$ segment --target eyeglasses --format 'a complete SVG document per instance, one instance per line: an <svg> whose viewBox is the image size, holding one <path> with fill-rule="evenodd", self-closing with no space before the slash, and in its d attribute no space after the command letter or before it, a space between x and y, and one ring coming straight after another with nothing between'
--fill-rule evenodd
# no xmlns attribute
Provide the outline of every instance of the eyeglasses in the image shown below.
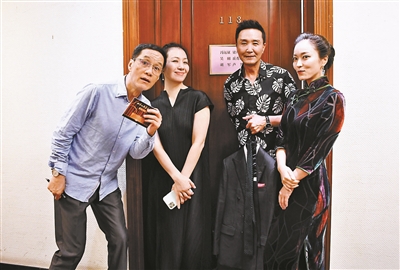
<svg viewBox="0 0 400 270"><path fill-rule="evenodd" d="M140 66L141 67L146 69L152 66L152 71L154 75L160 75L162 71L162 67L158 65L153 65L148 61L144 59L139 58L135 58L132 60L139 60L139 62L138 62Z"/></svg>

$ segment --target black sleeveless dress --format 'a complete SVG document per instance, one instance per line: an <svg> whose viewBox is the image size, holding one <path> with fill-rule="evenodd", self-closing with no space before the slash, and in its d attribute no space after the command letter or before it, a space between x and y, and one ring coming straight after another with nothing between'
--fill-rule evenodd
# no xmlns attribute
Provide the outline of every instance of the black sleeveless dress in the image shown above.
<svg viewBox="0 0 400 270"><path fill-rule="evenodd" d="M207 195L210 189L209 169L207 143L190 178L196 185L192 199L185 202L180 209L175 208L170 210L163 201L163 197L172 189L173 181L160 165L151 152L142 162L144 233L144 252L146 269L210 269L211 259L211 205ZM190 88L180 90L173 108L171 105L166 91L162 92L159 97L152 101L152 105L160 110L163 118L163 122L158 131L161 141L165 150L178 170L182 170L192 142L192 132L195 113L208 106L212 110L213 106L212 102L204 92Z"/></svg>

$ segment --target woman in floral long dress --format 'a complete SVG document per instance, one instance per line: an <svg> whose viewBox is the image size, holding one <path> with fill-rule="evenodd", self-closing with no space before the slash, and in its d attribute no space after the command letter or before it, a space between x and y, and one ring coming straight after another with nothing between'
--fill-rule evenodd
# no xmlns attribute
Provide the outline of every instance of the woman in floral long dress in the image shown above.
<svg viewBox="0 0 400 270"><path fill-rule="evenodd" d="M278 196L280 207L272 224L267 243L266 250L267 270L283 269L325 269L324 250L324 239L329 213L328 209L330 201L330 186L325 165L325 160L340 132L344 121L345 100L342 93L329 84L328 80L324 73L332 65L335 53L334 49L323 36L307 33L303 33L296 38L293 56L293 66L297 73L298 77L306 83L305 89L297 90L289 96L287 105L283 114L277 137L278 141L276 155L278 170L281 176L282 186Z"/></svg>

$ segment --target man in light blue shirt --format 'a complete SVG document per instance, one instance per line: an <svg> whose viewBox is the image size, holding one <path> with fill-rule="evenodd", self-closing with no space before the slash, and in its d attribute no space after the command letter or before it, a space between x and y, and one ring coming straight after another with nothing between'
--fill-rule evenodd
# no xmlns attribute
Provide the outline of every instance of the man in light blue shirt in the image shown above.
<svg viewBox="0 0 400 270"><path fill-rule="evenodd" d="M108 269L127 269L127 233L120 189L118 188L117 171L129 153L134 159L140 159L146 156L154 147L154 135L161 124L162 117L158 110L150 108L144 116L148 124L146 128L121 115L134 97L150 105L149 101L141 92L151 88L159 78L165 64L166 55L160 47L152 44L140 44L135 49L128 65L129 73L118 80L103 84L90 84L84 87L77 95L74 101L61 120L53 134L52 143L52 151L49 162L52 172L52 177L49 182L48 188L54 197L56 242L59 249L55 252L49 269L75 269L83 256L86 240L86 209L90 204L100 228L105 234L108 244Z"/></svg>

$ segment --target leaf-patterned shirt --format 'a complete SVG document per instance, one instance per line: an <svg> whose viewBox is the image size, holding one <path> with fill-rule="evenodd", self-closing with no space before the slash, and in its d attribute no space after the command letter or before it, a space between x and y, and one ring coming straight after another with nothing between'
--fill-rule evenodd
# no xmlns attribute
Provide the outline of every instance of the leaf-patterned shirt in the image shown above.
<svg viewBox="0 0 400 270"><path fill-rule="evenodd" d="M249 80L244 77L244 68L243 66L228 77L224 85L224 97L226 104L228 113L237 131L240 145L245 145L251 134L250 130L246 129L247 121L242 118L250 114L255 114L263 116L270 115L281 115L285 104L290 93L296 89L296 85L290 73L283 68L266 63L261 60L259 74L253 85ZM260 146L273 156L275 155L275 143L277 127L270 127L256 134L255 139Z"/></svg>

